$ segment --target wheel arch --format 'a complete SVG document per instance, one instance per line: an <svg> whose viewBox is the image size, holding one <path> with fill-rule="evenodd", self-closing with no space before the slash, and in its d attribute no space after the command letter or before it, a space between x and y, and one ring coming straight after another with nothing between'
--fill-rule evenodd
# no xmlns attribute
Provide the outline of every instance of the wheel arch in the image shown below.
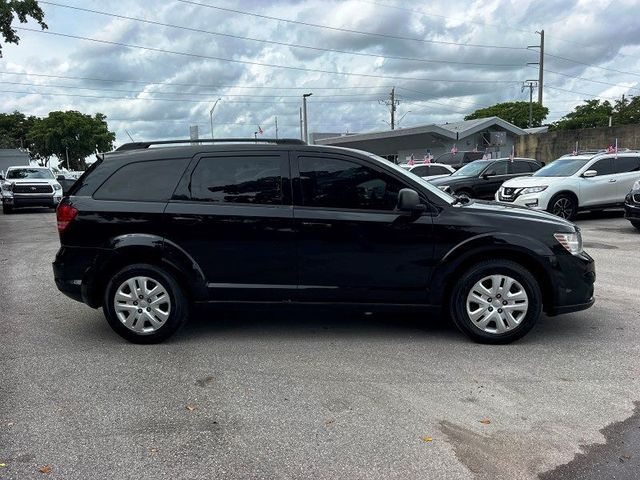
<svg viewBox="0 0 640 480"><path fill-rule="evenodd" d="M551 205L553 200L560 195L567 195L571 197L572 197L576 204L576 209L579 209L580 207L579 197L577 193L572 190L564 189L553 194L549 199L545 208L545 211L549 209Z"/></svg>
<svg viewBox="0 0 640 480"><path fill-rule="evenodd" d="M192 258L175 244L165 241L162 237L146 234L140 235L128 234L112 239L109 243L111 248L105 249L104 254L98 257L92 266L85 274L82 283L82 296L86 303L95 308L101 305L105 290L108 283L115 273L128 265L135 264L150 264L167 270L183 288L188 300L200 300L206 298L206 282L201 269Z"/></svg>

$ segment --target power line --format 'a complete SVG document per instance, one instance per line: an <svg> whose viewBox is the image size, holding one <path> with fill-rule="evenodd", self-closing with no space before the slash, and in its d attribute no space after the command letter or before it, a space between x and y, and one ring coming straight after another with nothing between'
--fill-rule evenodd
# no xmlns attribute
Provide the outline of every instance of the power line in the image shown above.
<svg viewBox="0 0 640 480"><path fill-rule="evenodd" d="M134 21L154 25L212 35L277 45L310 50L353 55L394 60L412 61L426 63L454 64L474 66L511 67L521 67L525 63L511 64L503 64L472 62L464 62L449 60L430 59L413 57L395 56L371 53L342 50L310 46L249 37L194 28L144 19L119 14L45 1L39 3L106 16Z"/></svg>
<svg viewBox="0 0 640 480"><path fill-rule="evenodd" d="M391 86L381 85L355 86L328 87L312 86L289 86L283 87L261 86L235 85L207 84L170 82L161 82L146 80L142 80L103 78L75 76L69 76L24 72L16 72L0 71L0 74L13 75L31 76L49 78L78 80L104 82L111 83L132 83L149 85L197 87L216 88L247 89L265 89L288 90L337 90L387 88L391 88Z"/></svg>
<svg viewBox="0 0 640 480"><path fill-rule="evenodd" d="M210 100L183 99L177 98L134 97L124 97L78 94L73 94L54 92L13 91L13 90L0 90L0 92L7 93L11 93L48 96L59 96L83 98L111 99L120 100L164 101L169 102L198 103L210 103ZM224 104L282 104L299 105L299 101L262 101L240 100L227 100ZM326 100L315 101L314 104L337 103L346 103L377 102L377 98L372 99L367 99L351 100L347 99L334 101Z"/></svg>
<svg viewBox="0 0 640 480"><path fill-rule="evenodd" d="M565 57L549 53L545 53L546 56L566 61L595 68L603 70L608 71L640 77L640 73L637 73L604 67L584 62Z"/></svg>
<svg viewBox="0 0 640 480"><path fill-rule="evenodd" d="M276 68L280 68L288 70L311 72L337 75L400 80L407 80L452 83L502 84L512 84L518 82L503 80L448 80L399 76L367 74L362 73L346 72L298 67L287 65L272 64L253 61L232 59L221 57L205 55L187 52L179 52L170 50L124 43L68 34L57 32L40 30L22 27L15 27L17 30L34 32L40 34L57 36L88 41L110 45L114 45L176 55L212 60L223 61L248 65Z"/></svg>
<svg viewBox="0 0 640 480"><path fill-rule="evenodd" d="M213 96L226 97L272 98L299 98L299 95L264 95L242 94L221 94L217 92L181 92L145 91L114 89L107 89L91 87L63 85L30 83L18 82L0 81L0 84L4 84L30 86L52 88L61 88L87 90L128 93L137 95L140 94L162 94L183 95L204 96L209 97ZM378 93L355 93L352 94L315 95L315 97L320 98L351 97L360 97L365 96L377 98Z"/></svg>
<svg viewBox="0 0 640 480"><path fill-rule="evenodd" d="M572 93L578 95L583 95L592 97L596 98L600 98L612 100L615 100L619 99L615 97L611 97L595 94L586 93L562 88L558 87L550 86L547 85L546 89L547 88L554 90L570 93Z"/></svg>
<svg viewBox="0 0 640 480"><path fill-rule="evenodd" d="M294 20L258 14L257 13L244 11L202 3L190 0L176 0L184 3L233 13L265 19L284 22L317 28L356 34L370 36L425 43L452 45L464 47L470 47L496 49L517 50L527 50L523 47L516 47L493 45L479 44L461 43L449 41L442 41L400 36L373 32L368 32L355 30Z"/></svg>
<svg viewBox="0 0 640 480"><path fill-rule="evenodd" d="M545 72L554 74L570 78L576 79L593 83L596 83L611 86L619 87L623 87L632 90L640 90L640 88L633 87L625 85L616 84L608 82L605 82L597 80L593 80L586 78L567 74L546 69L544 69Z"/></svg>

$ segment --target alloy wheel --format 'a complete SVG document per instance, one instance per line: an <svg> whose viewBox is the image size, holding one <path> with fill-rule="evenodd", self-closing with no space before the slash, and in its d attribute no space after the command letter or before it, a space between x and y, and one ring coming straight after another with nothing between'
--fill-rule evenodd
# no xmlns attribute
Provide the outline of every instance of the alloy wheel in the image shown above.
<svg viewBox="0 0 640 480"><path fill-rule="evenodd" d="M553 204L553 214L562 218L567 219L571 218L573 211L573 206L571 201L567 198L560 198Z"/></svg>

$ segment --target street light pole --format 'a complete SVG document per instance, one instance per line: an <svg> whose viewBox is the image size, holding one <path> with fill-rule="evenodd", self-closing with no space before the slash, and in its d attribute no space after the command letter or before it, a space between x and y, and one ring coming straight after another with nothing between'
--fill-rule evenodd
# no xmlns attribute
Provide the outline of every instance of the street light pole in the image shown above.
<svg viewBox="0 0 640 480"><path fill-rule="evenodd" d="M312 93L306 93L308 94L303 94L303 136L304 136L303 140L304 142L308 142L308 131L307 110L307 97L311 97Z"/></svg>
<svg viewBox="0 0 640 480"><path fill-rule="evenodd" d="M212 141L214 137L213 132L213 121L212 119L214 110L216 106L221 99L222 98L218 98L215 102L213 106L210 111L210 118L211 136Z"/></svg>

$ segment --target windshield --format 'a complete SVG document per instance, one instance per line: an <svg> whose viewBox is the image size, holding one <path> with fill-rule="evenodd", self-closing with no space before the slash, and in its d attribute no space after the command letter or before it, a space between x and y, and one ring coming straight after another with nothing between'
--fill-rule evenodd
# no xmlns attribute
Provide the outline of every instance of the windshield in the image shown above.
<svg viewBox="0 0 640 480"><path fill-rule="evenodd" d="M389 161L372 153L356 149L349 149L351 150L367 156L389 166L404 176L411 176L412 179L417 182L431 193L437 196L451 205L456 199L452 196L444 192L433 185L425 179L416 175Z"/></svg>
<svg viewBox="0 0 640 480"><path fill-rule="evenodd" d="M464 166L451 175L453 176L477 176L492 162L488 161L474 161Z"/></svg>
<svg viewBox="0 0 640 480"><path fill-rule="evenodd" d="M588 158L562 158L556 160L534 173L533 176L538 177L565 177L573 175L585 165L590 159Z"/></svg>
<svg viewBox="0 0 640 480"><path fill-rule="evenodd" d="M47 169L41 169L25 168L23 169L12 169L7 172L7 179L54 179L53 175L51 171Z"/></svg>

